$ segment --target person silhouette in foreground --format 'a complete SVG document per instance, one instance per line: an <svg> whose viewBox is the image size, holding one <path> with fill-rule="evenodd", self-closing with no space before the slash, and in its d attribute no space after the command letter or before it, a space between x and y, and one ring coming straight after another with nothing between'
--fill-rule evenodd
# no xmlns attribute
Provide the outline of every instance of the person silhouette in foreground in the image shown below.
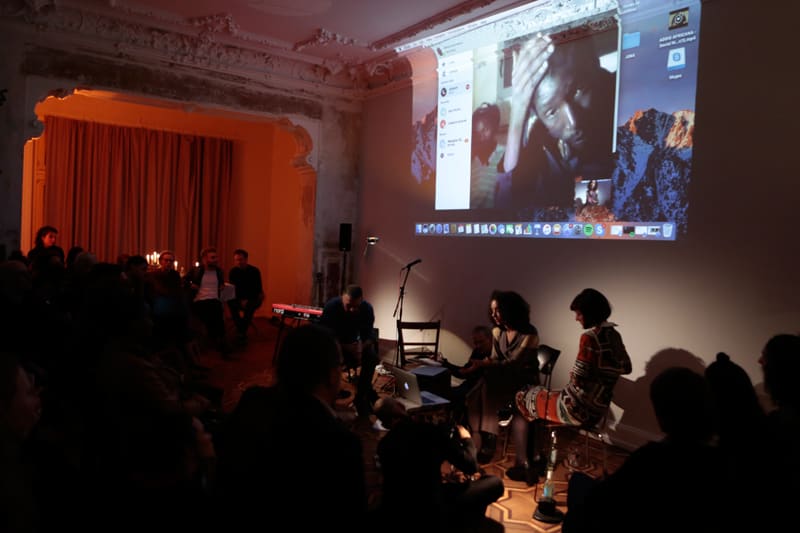
<svg viewBox="0 0 800 533"><path fill-rule="evenodd" d="M744 369L733 361L727 353L719 352L714 360L706 369L704 373L714 398L715 406L715 430L717 444L725 457L730 482L739 482L743 473L750 472L762 456L764 439L767 428L767 417L750 378ZM748 431L741 431L746 427Z"/></svg>
<svg viewBox="0 0 800 533"><path fill-rule="evenodd" d="M375 413L383 426L389 430L378 443L377 454L382 476L382 498L378 513L382 530L408 532L409 528L427 531L472 531L471 527L484 522L487 507L503 495L504 487L501 478L480 472L475 453L475 445L466 429L459 424L430 422L409 414L397 400L385 396L375 403ZM443 480L443 470L449 474Z"/></svg>
<svg viewBox="0 0 800 533"><path fill-rule="evenodd" d="M25 454L27 443L42 414L42 400L31 374L24 367L18 355L6 352L0 352L0 530L33 532L38 531L41 526L41 509L37 509L34 468Z"/></svg>
<svg viewBox="0 0 800 533"><path fill-rule="evenodd" d="M767 438L768 432L767 417L748 374L725 353L720 352L704 372L715 402L715 423L716 444L723 456L728 482L733 486L746 480L750 486L769 487L764 459L769 456L770 446ZM756 512L742 513L736 517L734 531L749 531L764 530L764 516L755 509L766 509L771 495L768 491L737 491L732 491L729 504L732 509L751 509Z"/></svg>
<svg viewBox="0 0 800 533"><path fill-rule="evenodd" d="M218 464L217 481L222 512L220 516L225 529L249 526L282 514L312 531L329 530L361 531L367 508L366 486L362 443L337 416L333 407L341 387L341 352L335 338L328 329L314 323L291 329L282 341L277 362L277 383L269 387L255 386L246 390L225 424L222 441L218 446Z"/></svg>
<svg viewBox="0 0 800 533"><path fill-rule="evenodd" d="M714 423L713 399L704 376L684 367L671 367L663 371L653 379L650 388L650 397L657 421L664 436L662 440L649 442L633 452L617 470L605 478L595 479L582 472L575 472L569 480L567 502L568 510L562 526L563 533L596 532L714 532L730 531L723 512L728 501L728 483L724 476L724 462L718 449L711 445Z"/></svg>
<svg viewBox="0 0 800 533"><path fill-rule="evenodd" d="M763 530L779 530L792 520L796 520L794 512L800 493L800 388L797 383L797 377L800 373L800 334L779 334L770 338L764 346L759 362L762 366L765 388L774 407L767 414L767 434L765 435L766 449L758 460L767 475L765 487L772 488L764 506L757 509L766 515L767 524ZM743 431L751 431L748 427Z"/></svg>

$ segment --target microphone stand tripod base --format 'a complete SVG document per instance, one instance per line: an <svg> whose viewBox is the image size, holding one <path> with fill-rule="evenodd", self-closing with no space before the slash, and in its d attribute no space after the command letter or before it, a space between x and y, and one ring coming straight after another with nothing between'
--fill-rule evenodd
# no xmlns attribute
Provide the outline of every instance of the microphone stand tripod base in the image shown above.
<svg viewBox="0 0 800 533"><path fill-rule="evenodd" d="M557 508L554 500L544 498L539 500L537 507L533 514L533 518L538 521L551 524L561 523L564 519L564 513Z"/></svg>

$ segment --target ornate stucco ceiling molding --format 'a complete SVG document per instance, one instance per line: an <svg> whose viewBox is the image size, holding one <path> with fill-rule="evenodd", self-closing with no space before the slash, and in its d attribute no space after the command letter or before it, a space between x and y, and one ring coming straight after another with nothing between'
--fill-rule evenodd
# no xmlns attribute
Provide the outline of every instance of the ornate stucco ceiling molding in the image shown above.
<svg viewBox="0 0 800 533"><path fill-rule="evenodd" d="M393 88L400 82L410 79L412 75L411 65L406 58L394 57L384 57L383 59L369 62L360 66L364 70L369 90L380 88Z"/></svg>
<svg viewBox="0 0 800 533"><path fill-rule="evenodd" d="M192 26L200 28L204 32L218 35L223 34L227 34L233 36L238 36L241 30L231 14L221 13L215 15L204 17L197 17L193 18L188 21Z"/></svg>
<svg viewBox="0 0 800 533"><path fill-rule="evenodd" d="M222 14L194 19L179 29L170 21L144 17L116 18L107 8L104 14L75 8L68 2L18 1L3 5L2 17L26 26L37 35L37 42L57 44L83 52L106 57L122 57L145 64L177 65L231 74L261 83L267 82L279 87L302 88L307 94L322 97L334 96L345 99L362 100L370 87L395 81L386 73L403 72L402 68L387 67L380 69L370 66L333 60L315 62L292 50L263 46L247 46L233 42L241 37L239 27L230 15ZM316 43L349 41L343 37L321 30L312 40Z"/></svg>
<svg viewBox="0 0 800 533"><path fill-rule="evenodd" d="M468 2L464 2L448 10L446 10L394 34L388 36L371 44L370 50L382 50L396 45L402 42L407 41L425 31L439 27L455 19L468 15L474 11L492 4L494 0L473 0Z"/></svg>
<svg viewBox="0 0 800 533"><path fill-rule="evenodd" d="M324 46L333 43L344 45L351 45L358 46L359 44L357 40L322 28L318 28L311 37L294 44L293 49L295 51L301 51L312 46Z"/></svg>
<svg viewBox="0 0 800 533"><path fill-rule="evenodd" d="M206 106L215 106L223 109L262 113L266 115L295 115L321 119L323 103L346 109L350 100L314 98L300 89L293 91L271 87L268 83L257 83L232 76L177 66L170 68L147 66L124 62L124 58L113 61L108 58L68 52L34 45L29 47L20 68L22 74L54 79L58 85L47 85L51 91L53 87L61 87L67 91L78 88L98 89L170 100L177 102L192 102Z"/></svg>

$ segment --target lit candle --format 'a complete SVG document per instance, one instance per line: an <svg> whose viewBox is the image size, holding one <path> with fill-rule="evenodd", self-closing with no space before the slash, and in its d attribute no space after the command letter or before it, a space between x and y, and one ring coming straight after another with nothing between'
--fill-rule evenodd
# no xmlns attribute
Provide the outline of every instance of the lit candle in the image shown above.
<svg viewBox="0 0 800 533"><path fill-rule="evenodd" d="M195 263L195 267L197 268L199 267L199 263L197 260Z"/></svg>
<svg viewBox="0 0 800 533"><path fill-rule="evenodd" d="M174 269L177 270L178 270L178 262L176 259L174 262Z"/></svg>

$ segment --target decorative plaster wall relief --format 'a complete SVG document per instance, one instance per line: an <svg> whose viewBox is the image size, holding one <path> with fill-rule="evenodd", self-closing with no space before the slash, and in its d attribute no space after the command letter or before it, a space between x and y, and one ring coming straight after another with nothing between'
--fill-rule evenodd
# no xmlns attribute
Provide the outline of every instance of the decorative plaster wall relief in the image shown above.
<svg viewBox="0 0 800 533"><path fill-rule="evenodd" d="M324 60L300 54L306 47L336 45L367 47L354 39L320 28L313 36L290 47L242 31L232 15L224 13L185 20L177 20L154 14L131 13L121 9L112 9L68 3L38 2L14 2L2 11L2 16L28 28L38 44L65 52L79 52L101 57L123 58L132 64L145 65L161 64L171 68L178 66L212 71L217 75L226 74L236 76L246 84L255 81L268 84L274 88L301 88L311 96L327 98L332 95L349 100L362 100L368 87L393 82L387 75L394 69L383 70L380 77L372 78L363 65L350 64L344 57ZM387 55L386 63L390 63L393 52Z"/></svg>

